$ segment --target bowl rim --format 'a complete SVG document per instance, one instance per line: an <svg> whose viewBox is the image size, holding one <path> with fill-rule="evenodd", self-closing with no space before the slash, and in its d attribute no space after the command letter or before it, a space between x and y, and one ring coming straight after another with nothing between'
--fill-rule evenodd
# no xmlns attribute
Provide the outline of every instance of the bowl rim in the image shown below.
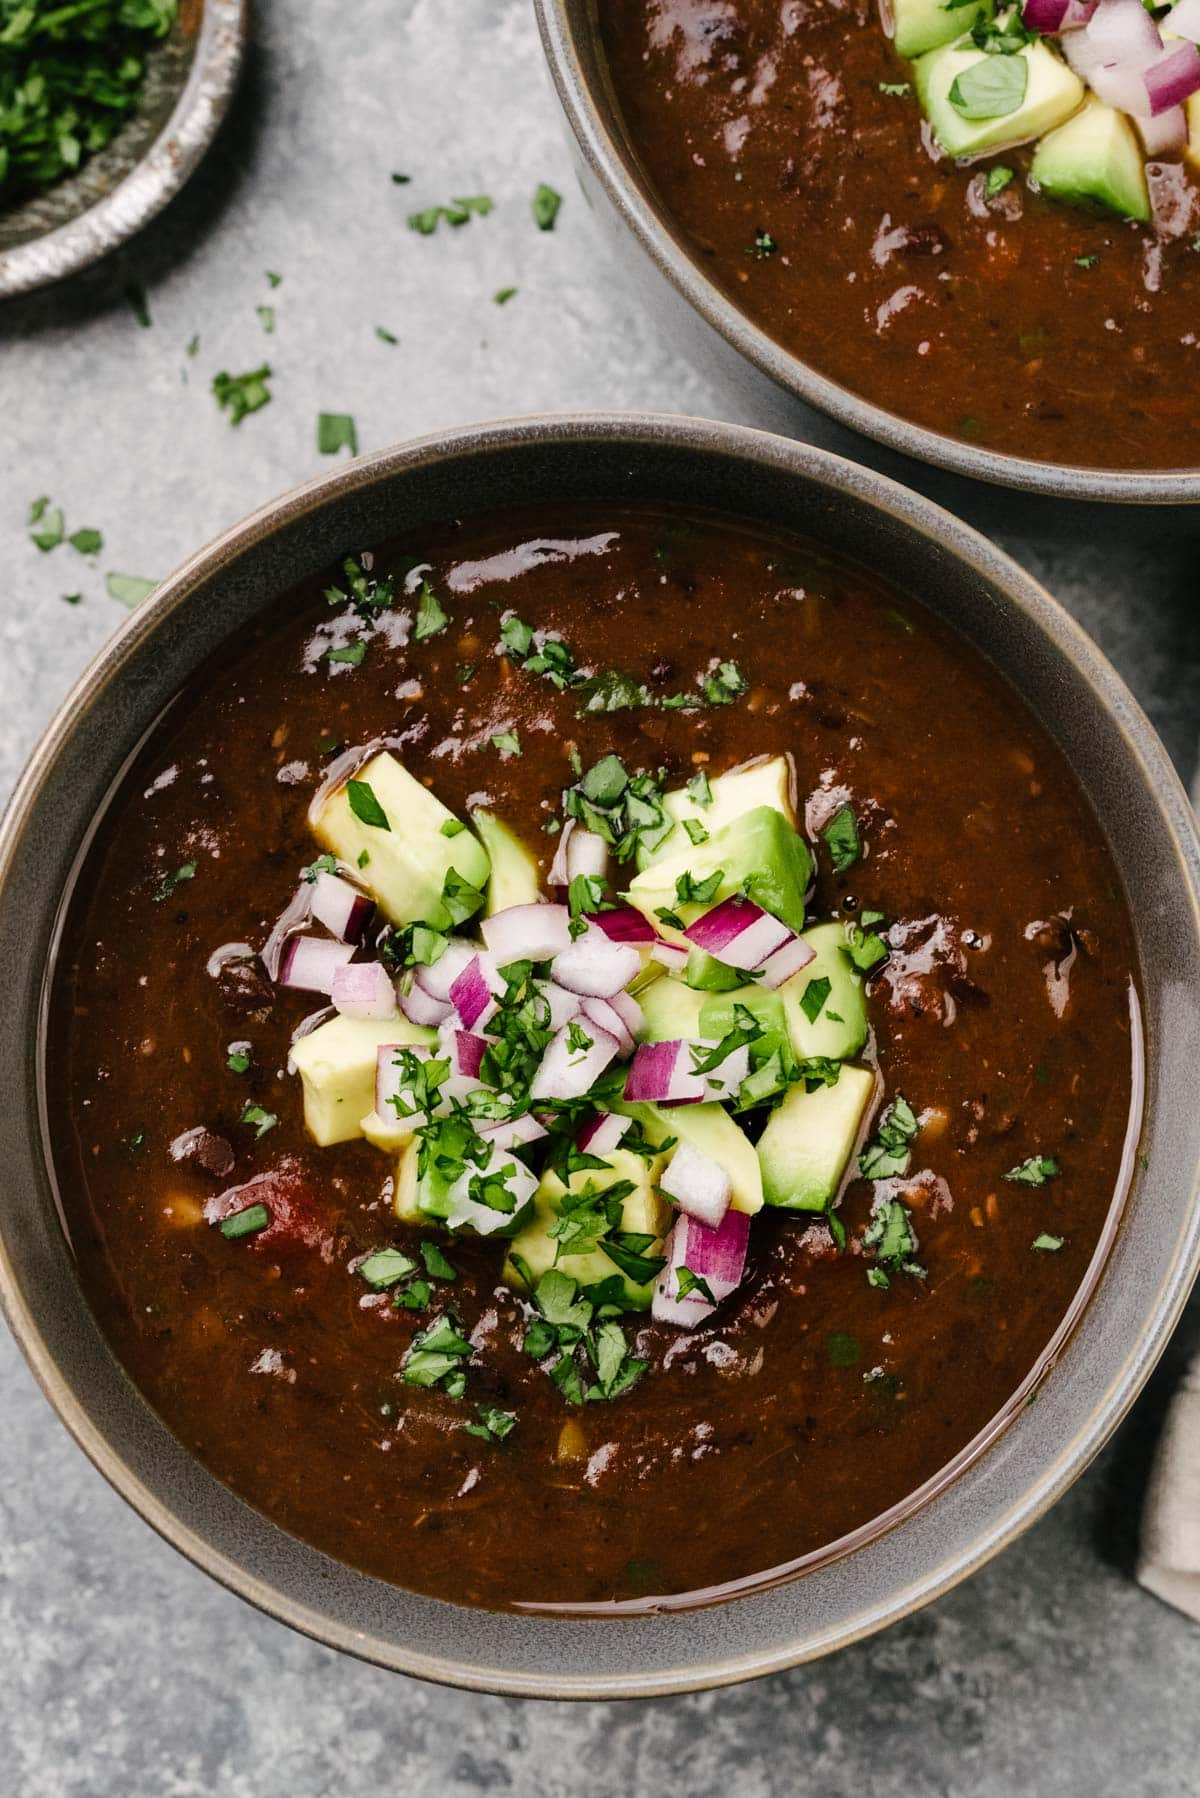
<svg viewBox="0 0 1200 1798"><path fill-rule="evenodd" d="M1101 651L1043 587L977 531L892 480L827 451L743 426L675 415L588 413L534 415L458 427L380 450L316 477L255 509L181 564L117 630L67 692L30 756L0 820L0 889L4 888L42 789L92 696L120 678L130 654L184 607L202 600L208 584L258 545L338 500L439 462L513 451L532 445L586 450L589 445L661 447L763 465L816 484L833 502L863 501L908 531L932 538L1042 629L1058 655L1079 672L1117 726L1141 777L1154 792L1160 828L1174 853L1190 905L1191 939L1200 945L1200 834L1184 789L1149 721ZM353 1627L322 1608L320 1588L298 1601L182 1517L130 1464L71 1386L39 1324L13 1256L6 1217L0 1212L0 1310L58 1418L113 1488L184 1557L259 1609L311 1638L387 1668L467 1690L573 1700L663 1696L731 1684L791 1667L857 1641L915 1611L978 1569L1040 1517L1086 1467L1126 1415L1162 1352L1200 1269L1200 1157L1187 1177L1190 1209L1175 1238L1166 1275L1119 1367L1065 1441L1059 1441L1003 1507L994 1506L960 1549L924 1564L903 1583L865 1602L834 1626L774 1649L746 1648L725 1657L656 1671L573 1672L560 1665L553 1674L454 1658ZM530 1613L481 1613L524 1624ZM957 1486L982 1464L977 1455ZM298 1541L273 1527L295 1552Z"/></svg>
<svg viewBox="0 0 1200 1798"><path fill-rule="evenodd" d="M917 424L841 385L786 349L736 305L707 274L664 208L660 207L615 126L615 102L607 112L586 73L579 40L591 27L596 0L533 0L551 78L584 164L629 232L661 276L714 331L779 388L828 417L895 452L956 474L1017 490L1069 500L1110 502L1146 506L1200 504L1200 469L1123 470L1044 461L980 447Z"/></svg>
<svg viewBox="0 0 1200 1798"><path fill-rule="evenodd" d="M185 186L217 135L236 89L245 52L249 0L201 0L201 16L186 80L162 129L116 186L72 218L0 252L0 300L26 294L75 274L103 259L141 231Z"/></svg>

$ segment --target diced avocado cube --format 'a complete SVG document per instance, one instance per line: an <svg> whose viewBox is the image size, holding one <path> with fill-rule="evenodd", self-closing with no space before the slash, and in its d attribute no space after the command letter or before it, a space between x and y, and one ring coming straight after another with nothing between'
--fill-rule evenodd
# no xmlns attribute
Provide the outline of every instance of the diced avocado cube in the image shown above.
<svg viewBox="0 0 1200 1798"><path fill-rule="evenodd" d="M649 1310L654 1295L654 1281L641 1286L630 1279L599 1247L586 1255L563 1255L556 1260L557 1240L548 1233L560 1216L559 1203L567 1188L555 1173L545 1174L534 1197L532 1215L511 1242L503 1278L516 1291L528 1290L517 1258L527 1266L535 1282L554 1265L585 1287L620 1275L629 1310ZM647 1253L658 1254L672 1220L671 1208L657 1191L657 1181L665 1164L661 1157L648 1161L620 1148L606 1157L608 1169L583 1170L571 1176L570 1189L577 1192L591 1179L600 1190L622 1181L633 1181L633 1189L623 1200L619 1230L653 1237L656 1245Z"/></svg>
<svg viewBox="0 0 1200 1798"><path fill-rule="evenodd" d="M846 939L843 924L833 922L819 925L804 933L805 939L815 951L815 958L777 990L784 1006L792 1048L797 1060L819 1057L843 1060L859 1052L867 1038L868 1023L863 979L845 952ZM812 983L828 980L829 990L819 1011L810 1019L805 1004L813 1010L821 989Z"/></svg>
<svg viewBox="0 0 1200 1798"><path fill-rule="evenodd" d="M655 981L641 992L638 1001L642 1009L643 1023L637 1034L638 1041L649 1042L695 1039L700 1036L699 1020L707 995L692 989L675 977L669 976Z"/></svg>
<svg viewBox="0 0 1200 1798"><path fill-rule="evenodd" d="M412 1045L435 1043L436 1032L414 1025L401 1015L385 1022L336 1016L299 1040L292 1047L291 1058L303 1084L305 1125L319 1146L327 1146L362 1136L362 1119L374 1109L377 1048L390 1043Z"/></svg>
<svg viewBox="0 0 1200 1798"><path fill-rule="evenodd" d="M509 907L540 902L543 897L540 872L536 859L508 826L494 814L483 810L476 810L470 816L490 861L491 867L485 912L488 917Z"/></svg>
<svg viewBox="0 0 1200 1798"><path fill-rule="evenodd" d="M398 1155L412 1138L414 1133L410 1120L402 1117L397 1113L391 1116L383 1116L373 1110L360 1120L361 1134L375 1147L386 1153Z"/></svg>
<svg viewBox="0 0 1200 1798"><path fill-rule="evenodd" d="M990 57L967 38L923 54L913 65L918 94L940 144L952 156L965 157L1016 145L1038 137L1065 122L1082 104L1085 92L1081 80L1041 38L1008 57ZM1025 68L1025 92L1019 104L997 116L967 118L953 103L950 92L965 73L984 67L990 74L1000 63L1014 68L1023 61Z"/></svg>
<svg viewBox="0 0 1200 1798"><path fill-rule="evenodd" d="M657 916L661 908L677 915L688 925L723 899L741 891L796 931L802 930L805 916L805 898L812 876L812 857L805 842L777 809L760 805L712 833L702 845L691 845L656 862L633 879L627 897L665 939L688 947L684 934ZM702 902L682 901L676 885L684 875L701 884L719 871L720 879Z"/></svg>
<svg viewBox="0 0 1200 1798"><path fill-rule="evenodd" d="M891 0L894 23L894 45L898 55L912 59L968 33L979 17L991 17L993 12L992 0L967 0L966 4L947 4L947 0Z"/></svg>
<svg viewBox="0 0 1200 1798"><path fill-rule="evenodd" d="M777 810L793 828L797 819L791 797L792 773L787 756L773 756L713 778L709 784L710 804L704 805L685 787L668 792L663 799L663 809L676 825L651 850L639 845L636 864L640 870L658 861L686 851L692 845L683 821L690 818L711 835L739 816L765 805Z"/></svg>
<svg viewBox="0 0 1200 1798"><path fill-rule="evenodd" d="M749 1011L771 1041L771 1046L788 1039L786 1012L781 992L754 985L745 985L731 991L707 995L699 1015L699 1028L691 1034L707 1040L719 1041L736 1027L736 1011L739 1007Z"/></svg>
<svg viewBox="0 0 1200 1798"><path fill-rule="evenodd" d="M1129 117L1092 97L1079 113L1041 139L1034 153L1030 173L1037 186L1046 193L1067 202L1094 202L1126 217L1148 223L1151 211L1143 154Z"/></svg>
<svg viewBox="0 0 1200 1798"><path fill-rule="evenodd" d="M360 873L387 917L397 925L421 920L440 928L448 928L453 920L442 899L447 873L452 868L460 881L482 891L487 885L491 865L485 848L467 827L447 836L442 827L459 822L434 794L413 777L391 752L383 751L360 769L354 780L368 788L386 817L388 828L366 822L352 809L348 785L332 793L313 824L320 843Z"/></svg>
<svg viewBox="0 0 1200 1798"><path fill-rule="evenodd" d="M397 1161L394 1187L393 1208L397 1220L403 1223L418 1224L426 1221L417 1203L419 1143L413 1136L402 1150Z"/></svg>
<svg viewBox="0 0 1200 1798"><path fill-rule="evenodd" d="M765 1202L771 1206L822 1212L836 1195L858 1141L864 1118L875 1093L875 1073L856 1065L843 1065L836 1083L807 1091L802 1084L793 1086L768 1121L757 1146Z"/></svg>
<svg viewBox="0 0 1200 1798"><path fill-rule="evenodd" d="M662 1107L651 1103L618 1101L611 1108L638 1120L648 1141L656 1147L674 1137L675 1145L685 1142L715 1160L723 1167L731 1182L733 1208L748 1214L756 1213L763 1205L761 1174L754 1148L745 1134L719 1103L707 1103Z"/></svg>

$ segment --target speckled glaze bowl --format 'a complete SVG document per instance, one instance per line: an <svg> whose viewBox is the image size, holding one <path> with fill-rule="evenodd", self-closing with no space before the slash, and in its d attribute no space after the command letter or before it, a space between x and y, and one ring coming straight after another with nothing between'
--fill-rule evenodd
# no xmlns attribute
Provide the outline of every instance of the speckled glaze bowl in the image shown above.
<svg viewBox="0 0 1200 1798"><path fill-rule="evenodd" d="M1033 1522L1085 1467L1129 1408L1167 1340L1200 1263L1200 1112L1195 1103L1195 1069L1200 1060L1200 845L1186 797L1151 728L1112 669L1056 603L999 551L936 507L876 475L806 446L731 426L673 417L536 417L453 432L358 460L267 505L184 564L124 626L68 696L29 763L0 828L0 964L9 971L7 1002L0 1013L0 1297L15 1335L61 1420L106 1477L166 1539L230 1588L301 1631L387 1667L470 1688L549 1697L648 1696L738 1681L820 1655L880 1628L947 1590ZM1145 1131L1125 1157L1132 1177L1118 1197L1084 1289L1045 1357L1010 1403L942 1475L895 1512L809 1562L802 1572L704 1609L622 1607L554 1615L473 1611L391 1587L327 1559L252 1511L194 1460L147 1406L112 1357L82 1296L56 1206L45 1137L41 1034L65 896L106 798L144 734L201 663L277 594L349 552L403 530L541 498L702 506L801 533L918 595L994 661L1060 743L1088 792L1125 876L1142 959L1147 1053Z"/></svg>
<svg viewBox="0 0 1200 1798"><path fill-rule="evenodd" d="M79 172L18 205L0 209L0 299L28 292L76 273L98 261L141 230L183 187L216 135L236 88L245 45L248 0L182 0L172 32L148 56L146 79L137 110L105 149L86 160Z"/></svg>
<svg viewBox="0 0 1200 1798"><path fill-rule="evenodd" d="M1062 465L992 451L912 423L819 373L754 323L712 279L655 190L626 131L606 67L596 20L602 0L533 0L553 80L573 136L580 179L651 314L709 375L720 380L728 399L723 411L854 455L862 453L849 431L874 439L888 454L877 458L895 477L931 490L925 463L967 480L936 480L932 486L944 503L988 523L1052 531L1096 528L1097 519L1072 507L1062 516L1062 502L1121 502L1128 506L1191 507L1200 502L1200 468L1143 472ZM981 507L969 486L978 480L1054 499L1033 518L1012 503Z"/></svg>

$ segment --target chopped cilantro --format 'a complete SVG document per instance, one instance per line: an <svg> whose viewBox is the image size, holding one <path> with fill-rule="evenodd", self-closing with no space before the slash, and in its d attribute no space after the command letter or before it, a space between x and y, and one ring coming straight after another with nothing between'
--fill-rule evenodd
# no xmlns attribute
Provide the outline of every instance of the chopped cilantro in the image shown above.
<svg viewBox="0 0 1200 1798"><path fill-rule="evenodd" d="M375 325L375 335L380 341L390 346L396 346L399 342L398 337L388 329L380 325Z"/></svg>
<svg viewBox="0 0 1200 1798"><path fill-rule="evenodd" d="M907 82L888 83L880 81L877 85L879 93L892 97L902 97L908 95L911 91L911 84Z"/></svg>
<svg viewBox="0 0 1200 1798"><path fill-rule="evenodd" d="M256 1139L260 1139L278 1124L278 1117L253 1101L245 1106L239 1118L239 1123L255 1127Z"/></svg>
<svg viewBox="0 0 1200 1798"><path fill-rule="evenodd" d="M543 231L553 230L562 202L562 197L556 190L544 183L540 183L535 191L532 202L532 213L538 228Z"/></svg>
<svg viewBox="0 0 1200 1798"><path fill-rule="evenodd" d="M358 1264L356 1271L369 1285L378 1290L383 1290L394 1285L415 1271L417 1263L396 1247L385 1247L370 1254Z"/></svg>
<svg viewBox="0 0 1200 1798"><path fill-rule="evenodd" d="M809 980L800 996L800 1006L809 1023L814 1023L824 1007L831 991L831 981L826 977L817 977Z"/></svg>
<svg viewBox="0 0 1200 1798"><path fill-rule="evenodd" d="M220 407L229 412L231 425L238 425L247 416L266 406L272 397L267 383L272 377L272 370L267 364L235 376L221 370L213 379L212 391Z"/></svg>
<svg viewBox="0 0 1200 1798"><path fill-rule="evenodd" d="M715 705L725 705L733 703L734 699L746 690L747 683L736 663L722 660L714 672L705 679L703 686L704 696L709 703Z"/></svg>
<svg viewBox="0 0 1200 1798"><path fill-rule="evenodd" d="M705 1279L686 1266L682 1266L677 1270L676 1297L681 1300L687 1297L693 1292L697 1292L706 1302L715 1306L717 1302L711 1288Z"/></svg>
<svg viewBox="0 0 1200 1798"><path fill-rule="evenodd" d="M351 415L319 412L317 424L317 451L323 455L334 455L344 448L348 449L352 457L358 455L358 443L355 420Z"/></svg>
<svg viewBox="0 0 1200 1798"><path fill-rule="evenodd" d="M331 647L327 652L327 660L333 664L343 664L356 667L361 665L366 655L367 643L365 638L359 638L346 645L339 647Z"/></svg>
<svg viewBox="0 0 1200 1798"><path fill-rule="evenodd" d="M441 632L449 622L449 617L429 582L423 580L420 588L413 636L417 642L422 642Z"/></svg>
<svg viewBox="0 0 1200 1798"><path fill-rule="evenodd" d="M352 779L347 782L346 793L351 812L362 822L371 827L387 831L391 828L385 812L370 784L360 780Z"/></svg>
<svg viewBox="0 0 1200 1798"><path fill-rule="evenodd" d="M247 1048L238 1045L231 1047L227 1055L227 1065L228 1069L240 1075L248 1071L251 1065L251 1055Z"/></svg>
<svg viewBox="0 0 1200 1798"><path fill-rule="evenodd" d="M276 316L274 307L266 304L259 304L255 308L257 318L265 334L274 334Z"/></svg>
<svg viewBox="0 0 1200 1798"><path fill-rule="evenodd" d="M907 1171L910 1157L909 1144L919 1131L919 1123L911 1107L901 1094L897 1094L881 1116L875 1137L867 1145L859 1157L859 1170L867 1178L876 1180L904 1175Z"/></svg>
<svg viewBox="0 0 1200 1798"><path fill-rule="evenodd" d="M691 842L695 846L699 846L708 840L709 832L696 819L684 818L683 824Z"/></svg>
<svg viewBox="0 0 1200 1798"><path fill-rule="evenodd" d="M103 536L97 529L84 527L74 532L68 539L71 546L81 555L95 555L103 548Z"/></svg>
<svg viewBox="0 0 1200 1798"><path fill-rule="evenodd" d="M423 1239L418 1248L427 1273L431 1279L451 1280L457 1279L457 1271L448 1260L436 1243Z"/></svg>
<svg viewBox="0 0 1200 1798"><path fill-rule="evenodd" d="M926 1271L913 1260L918 1245L908 1209L899 1199L888 1199L878 1206L862 1238L863 1248L875 1255L875 1265L867 1271L870 1284L885 1287L889 1284L889 1275L900 1272L922 1279Z"/></svg>
<svg viewBox="0 0 1200 1798"><path fill-rule="evenodd" d="M1015 179L1015 170L1003 165L995 165L988 172L985 184L985 197L989 199L996 197Z"/></svg>
<svg viewBox="0 0 1200 1798"><path fill-rule="evenodd" d="M1089 270L1097 265L1099 261L1099 256L1094 252L1074 258L1075 265L1082 269Z"/></svg>
<svg viewBox="0 0 1200 1798"><path fill-rule="evenodd" d="M472 1354L472 1344L460 1334L455 1322L448 1314L443 1314L426 1330L416 1336L402 1363L401 1376L405 1383L426 1387L442 1386L453 1396L460 1396L465 1387L465 1380L457 1377L462 1373L459 1363Z"/></svg>
<svg viewBox="0 0 1200 1798"><path fill-rule="evenodd" d="M492 735L490 740L491 746L497 750L505 760L521 754L521 748L518 734L514 729Z"/></svg>
<svg viewBox="0 0 1200 1798"><path fill-rule="evenodd" d="M156 901L164 901L172 896L180 884L192 880L196 873L198 864L194 861L190 861L163 875L154 896Z"/></svg>
<svg viewBox="0 0 1200 1798"><path fill-rule="evenodd" d="M462 1425L464 1432L485 1442L495 1445L501 1443L512 1431L518 1421L515 1413L481 1403L477 1408L479 1422Z"/></svg>
<svg viewBox="0 0 1200 1798"><path fill-rule="evenodd" d="M494 203L490 196L484 195L456 197L447 205L434 205L409 215L407 222L409 228L419 234L428 236L434 234L442 221L455 228L465 225L472 216L486 217L493 209Z"/></svg>
<svg viewBox="0 0 1200 1798"><path fill-rule="evenodd" d="M774 255L778 249L778 244L769 231L760 226L756 231L752 242L746 253L756 259L765 259Z"/></svg>
<svg viewBox="0 0 1200 1798"><path fill-rule="evenodd" d="M114 572L106 574L106 590L110 596L131 610L137 607L155 590L156 582L146 578Z"/></svg>
<svg viewBox="0 0 1200 1798"><path fill-rule="evenodd" d="M125 287L125 296L133 312L138 325L143 328L150 328L152 323L147 296L144 288L140 283L132 282Z"/></svg>
<svg viewBox="0 0 1200 1798"><path fill-rule="evenodd" d="M51 506L48 497L42 496L31 504L28 517L31 539L41 552L47 552L59 546L64 539L65 525L64 514L60 508ZM35 530L31 529L34 525L41 527Z"/></svg>
<svg viewBox="0 0 1200 1798"><path fill-rule="evenodd" d="M1041 1186L1059 1176L1062 1167L1056 1157L1034 1155L1010 1170L1003 1176L1006 1181L1031 1186Z"/></svg>
<svg viewBox="0 0 1200 1798"><path fill-rule="evenodd" d="M964 118L970 120L987 120L1005 117L1017 111L1025 99L1029 66L1023 57L1003 53L987 54L963 68L953 81L948 94L949 104Z"/></svg>
<svg viewBox="0 0 1200 1798"><path fill-rule="evenodd" d="M220 1232L226 1239L234 1240L260 1232L268 1227L271 1221L267 1207L261 1203L256 1203L225 1218L219 1225Z"/></svg>
<svg viewBox="0 0 1200 1798"><path fill-rule="evenodd" d="M688 780L686 790L688 795L694 803L703 808L711 806L713 797L708 777L706 771L702 768Z"/></svg>
<svg viewBox="0 0 1200 1798"><path fill-rule="evenodd" d="M493 295L493 303L499 306L505 306L520 290L515 286L508 286L497 289Z"/></svg>
<svg viewBox="0 0 1200 1798"><path fill-rule="evenodd" d="M1056 1252L1062 1248L1064 1241L1062 1236L1041 1232L1031 1243L1032 1250L1048 1253Z"/></svg>
<svg viewBox="0 0 1200 1798"><path fill-rule="evenodd" d="M844 804L836 811L820 833L828 849L835 871L842 872L858 860L862 852L862 844L858 824L853 809L849 804Z"/></svg>

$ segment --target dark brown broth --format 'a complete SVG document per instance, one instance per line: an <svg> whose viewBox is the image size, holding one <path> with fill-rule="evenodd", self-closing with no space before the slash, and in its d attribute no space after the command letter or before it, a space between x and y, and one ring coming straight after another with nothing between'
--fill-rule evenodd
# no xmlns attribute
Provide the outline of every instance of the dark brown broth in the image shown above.
<svg viewBox="0 0 1200 1798"><path fill-rule="evenodd" d="M740 1580L824 1547L903 1500L946 1465L998 1413L1039 1359L1082 1282L1114 1195L1130 1107L1132 938L1115 868L1072 775L1008 686L923 608L802 545L714 521L593 506L477 522L381 554L386 569L408 548L429 561L453 625L420 646L376 637L359 669L312 665L311 640L335 618L316 583L282 601L196 679L153 734L105 818L75 891L57 984L48 1080L60 1185L86 1291L120 1359L167 1423L221 1479L287 1529L370 1572L424 1592L491 1606L669 1595ZM759 753L789 751L814 825L844 791L863 818L868 857L836 878L822 854L812 917L867 903L908 927L908 941L874 985L870 1014L885 1087L939 1113L920 1135L905 1191L929 1277L871 1289L861 1254L833 1255L826 1231L789 1215L756 1219L745 1291L694 1337L628 1319L653 1368L625 1399L574 1411L521 1351L522 1306L499 1284L500 1250L461 1239L446 1246L462 1277L444 1289L479 1342L468 1394L516 1409L518 1428L500 1449L462 1434L472 1406L400 1384L398 1366L423 1318L375 1299L346 1265L363 1251L406 1236L388 1212L389 1160L362 1142L318 1150L303 1133L299 1085L283 1073L291 1032L316 1001L279 991L244 963L213 979L205 962L221 943L261 943L316 848L305 821L327 732L352 745L383 734L456 810L485 799L550 857L539 824L557 811L573 743L587 765L609 750L685 779L702 756L712 774ZM580 720L574 699L493 654L505 609L564 635L583 664L623 667L660 692L692 685L714 658L734 657L751 685L739 703L694 714L640 710ZM201 1220L200 1206L223 1187L281 1166L297 1175L301 1210L267 1237L229 1242ZM235 1146L236 1170L219 1178L168 1151L179 1134L201 1124ZM1037 1191L1004 1182L1003 1173L1035 1151L1062 1156L1063 1178ZM853 1181L840 1210L853 1241L867 1221L872 1188ZM585 1432L587 1463L555 1459L568 1416ZM237 1119L249 1099L280 1118L261 1140ZM228 1044L251 1040L256 1066L241 1078L226 1067ZM196 876L157 901L162 874L193 859ZM522 756L502 761L491 735L518 729ZM1030 1249L1043 1229L1065 1237L1056 1255ZM492 579L470 582L463 567L491 556Z"/></svg>

